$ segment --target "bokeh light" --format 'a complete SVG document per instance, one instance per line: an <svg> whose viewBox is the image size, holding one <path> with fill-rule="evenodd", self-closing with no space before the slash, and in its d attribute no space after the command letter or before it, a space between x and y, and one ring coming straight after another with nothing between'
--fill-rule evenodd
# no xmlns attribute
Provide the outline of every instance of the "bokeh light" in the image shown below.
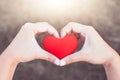
<svg viewBox="0 0 120 80"><path fill-rule="evenodd" d="M92 6L98 1L96 0L23 0L24 8L25 9L29 11L29 12L35 16L46 16L48 18L55 18L67 16L76 16L80 15L80 13L86 12L87 10L87 12L92 9L94 8Z"/></svg>

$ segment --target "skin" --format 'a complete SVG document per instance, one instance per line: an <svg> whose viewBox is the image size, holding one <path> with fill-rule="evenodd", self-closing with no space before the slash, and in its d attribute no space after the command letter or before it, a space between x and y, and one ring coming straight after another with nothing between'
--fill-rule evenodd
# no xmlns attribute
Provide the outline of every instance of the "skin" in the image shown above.
<svg viewBox="0 0 120 80"><path fill-rule="evenodd" d="M101 64L104 66L108 79L109 80L120 80L120 57L117 52L112 49L100 36L93 27L84 25L77 23L72 22L65 26L61 31L61 37L63 37L72 32L80 34L79 35L79 37L83 44L83 46L81 50L75 53L64 58L60 61L59 59L47 52L42 49L37 43L35 37L39 36L43 33L47 32L52 35L53 35L58 38L59 38L59 36L57 32L52 26L45 22L41 22L43 23L28 23L24 25L23 26L14 39L4 52L1 54L0 59L0 80L12 80L13 75L17 66L20 62L26 62L31 61L37 59L41 59L49 61L56 64L56 65L63 66L73 63L83 61L88 62L94 64ZM4 60L4 64L3 66L3 62ZM98 43L99 41L99 45Z"/></svg>
<svg viewBox="0 0 120 80"><path fill-rule="evenodd" d="M110 47L100 36L93 27L85 25L80 24L78 23L72 22L70 23L64 27L61 31L61 36L63 37L72 32L80 34L79 35L80 39L83 44L83 46L81 50L73 54L66 57L60 61L60 65L62 66L77 62L83 61L93 64L102 64L104 66L107 76L108 80L120 80L120 57L117 52Z"/></svg>
<svg viewBox="0 0 120 80"><path fill-rule="evenodd" d="M26 62L31 61L37 59L41 59L49 61L53 63L58 63L54 61L58 61L58 59L54 56L43 50L38 44L35 38L38 34L39 36L43 33L48 32L50 34L56 36L54 37L59 37L58 33L57 32L52 26L45 22L41 22L43 23L37 23L31 24L33 23L27 23L24 25L23 26L14 39L4 52L1 54L0 59L0 80L12 80L13 75L17 65L21 62ZM4 64L3 62L4 60Z"/></svg>

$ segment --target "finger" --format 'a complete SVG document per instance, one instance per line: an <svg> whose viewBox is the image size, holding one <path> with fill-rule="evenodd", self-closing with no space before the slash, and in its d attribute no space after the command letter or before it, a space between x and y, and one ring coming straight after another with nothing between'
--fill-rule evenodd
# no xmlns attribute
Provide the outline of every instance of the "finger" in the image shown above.
<svg viewBox="0 0 120 80"><path fill-rule="evenodd" d="M85 59L83 55L79 52L77 52L75 53L70 55L64 58L60 61L60 66L64 66L72 63L83 61L85 61Z"/></svg>
<svg viewBox="0 0 120 80"><path fill-rule="evenodd" d="M90 26L84 25L78 23L72 22L68 23L61 31L61 37L64 37L72 31L76 33L86 33L88 29L89 27L90 29Z"/></svg>
<svg viewBox="0 0 120 80"><path fill-rule="evenodd" d="M50 35L54 35L55 37L59 38L59 35L55 28L54 28L49 24L45 22L41 22L43 23L35 23L33 29L34 27L34 32L37 33L41 33L48 32Z"/></svg>
<svg viewBox="0 0 120 80"><path fill-rule="evenodd" d="M39 54L39 56L41 59L49 61L57 65L59 65L60 61L57 57L44 50L41 50Z"/></svg>
<svg viewBox="0 0 120 80"><path fill-rule="evenodd" d="M76 33L80 33L80 29L79 28L81 25L77 23L73 22L71 22L67 24L61 31L61 36L62 38L66 36L68 34L72 32L72 31Z"/></svg>
<svg viewBox="0 0 120 80"><path fill-rule="evenodd" d="M61 31L61 38L65 37L67 34L71 33L72 29L71 25L70 27L69 24L67 24Z"/></svg>
<svg viewBox="0 0 120 80"><path fill-rule="evenodd" d="M48 28L48 33L55 36L56 38L60 38L58 33L55 28L54 29L51 25L51 28Z"/></svg>

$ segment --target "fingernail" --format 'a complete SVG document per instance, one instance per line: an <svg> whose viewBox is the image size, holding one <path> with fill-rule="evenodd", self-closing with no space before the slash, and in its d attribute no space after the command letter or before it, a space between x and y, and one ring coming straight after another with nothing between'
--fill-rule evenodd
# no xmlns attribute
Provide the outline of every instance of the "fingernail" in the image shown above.
<svg viewBox="0 0 120 80"><path fill-rule="evenodd" d="M60 62L57 58L54 63L57 65L60 65Z"/></svg>
<svg viewBox="0 0 120 80"><path fill-rule="evenodd" d="M58 34L53 35L57 38L60 38Z"/></svg>
<svg viewBox="0 0 120 80"><path fill-rule="evenodd" d="M66 65L66 62L63 60L60 61L60 66L62 66Z"/></svg>
<svg viewBox="0 0 120 80"><path fill-rule="evenodd" d="M61 36L61 38L64 38L66 35L65 31Z"/></svg>

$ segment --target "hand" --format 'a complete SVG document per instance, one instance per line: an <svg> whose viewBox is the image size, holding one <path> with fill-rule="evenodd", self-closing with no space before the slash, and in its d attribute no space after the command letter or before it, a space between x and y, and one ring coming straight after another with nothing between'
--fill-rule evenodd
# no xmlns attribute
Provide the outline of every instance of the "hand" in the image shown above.
<svg viewBox="0 0 120 80"><path fill-rule="evenodd" d="M23 26L17 35L5 51L2 55L4 55L8 57L9 58L14 59L12 60L19 62L17 63L21 62L25 62L37 59L42 59L47 60L53 62L56 60L57 61L59 60L54 56L50 54L41 48L38 44L35 38L38 34L40 35L45 32L47 32L51 35L54 35L55 37L59 37L58 33L57 32L52 26L45 22L41 22L43 23L37 23L33 24L31 23L27 23L24 25Z"/></svg>
<svg viewBox="0 0 120 80"><path fill-rule="evenodd" d="M74 33L79 33L79 35L80 39L83 44L83 46L81 50L73 54L68 56L61 60L60 65L63 66L67 64L73 63L75 62L84 61L94 64L107 64L107 62L108 62L114 58L115 58L119 55L110 47L109 47L96 31L93 27L80 24L72 22L70 23L61 30L61 36L63 37L68 34L71 33L72 30Z"/></svg>

